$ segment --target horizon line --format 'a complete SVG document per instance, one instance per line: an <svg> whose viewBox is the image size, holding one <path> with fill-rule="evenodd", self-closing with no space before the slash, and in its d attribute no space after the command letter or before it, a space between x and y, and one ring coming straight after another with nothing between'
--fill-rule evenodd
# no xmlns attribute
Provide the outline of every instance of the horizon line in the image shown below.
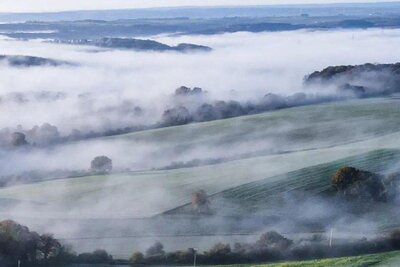
<svg viewBox="0 0 400 267"><path fill-rule="evenodd" d="M400 0L388 0L383 2L375 1L377 2L343 2L339 3L335 2L323 3L307 3L285 4L257 4L243 5L239 4L235 5L203 5L205 6L198 5L176 6L161 6L157 7L117 8L91 9L72 9L48 11L9 11L11 12L4 11L0 11L0 14L54 14L61 13L84 12L125 11L132 11L136 10L140 11L151 10L163 10L186 9L202 9L235 8L255 8L259 7L272 8L281 8L310 7L322 7L324 6L329 7L340 6L373 5L383 5L400 4Z"/></svg>

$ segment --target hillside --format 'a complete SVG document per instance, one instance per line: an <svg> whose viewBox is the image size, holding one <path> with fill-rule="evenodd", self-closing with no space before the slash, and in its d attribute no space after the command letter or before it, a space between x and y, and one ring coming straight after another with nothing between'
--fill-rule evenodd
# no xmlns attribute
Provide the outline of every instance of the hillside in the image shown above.
<svg viewBox="0 0 400 267"><path fill-rule="evenodd" d="M395 93L399 93L398 85L400 80L400 63L388 64L369 64L358 65L338 66L331 66L319 71L313 72L305 78L305 84L310 85L322 85L326 87L337 87L338 92L344 95L353 95L359 98L366 97L370 97L394 94Z"/></svg>
<svg viewBox="0 0 400 267"><path fill-rule="evenodd" d="M395 171L400 170L400 165L398 165L400 158L400 150L383 149L344 158L327 163L317 165L297 170L273 177L252 182L220 192L210 197L210 201L217 207L222 206L225 213L240 214L244 216L248 213L253 213L261 210L265 211L270 210L274 212L284 196L290 192L296 191L310 196L314 196L324 194L329 194L331 190L331 178L339 168L350 166L371 172L384 173L388 170ZM166 213L167 214L174 214L185 213L190 206L185 206ZM229 209L234 207L234 210Z"/></svg>
<svg viewBox="0 0 400 267"><path fill-rule="evenodd" d="M129 38L103 38L99 39L92 40L84 39L60 40L55 40L54 43L68 44L73 45L80 45L93 46L102 48L117 49L129 49L139 51L173 51L182 52L199 51L208 52L212 50L210 47L186 43L182 43L175 46L170 46L156 41L150 40L137 39Z"/></svg>
<svg viewBox="0 0 400 267"><path fill-rule="evenodd" d="M156 151L144 155L156 161L163 159L164 164L171 160L189 156L194 157L201 151L207 158L242 155L243 157L213 165L161 171L145 171L111 175L75 178L0 189L0 196L17 201L24 200L33 203L41 203L55 207L66 205L70 207L79 207L78 212L86 211L90 218L99 212L94 211L92 205L100 200L110 204L109 197L116 196L114 202L120 207L113 209L112 216L109 212L103 217L122 215L128 217L144 217L154 215L188 202L193 191L202 189L211 194L248 183L268 178L273 180L282 178L275 176L296 170L329 162L379 149L397 149L400 145L396 138L400 127L398 123L399 103L396 99L391 100L379 99L305 107L226 120L153 130L83 142L74 143L52 152L53 160L65 153L83 148L90 150L94 147L118 150L123 146L125 154L135 155L134 151L138 144L145 144L150 147L159 146ZM124 208L126 202L130 203L140 199L146 199L147 195L152 204L132 206L127 212ZM246 140L259 141L258 150L246 146ZM214 151L203 152L205 146L220 150L216 155ZM274 150L267 145L278 142L283 144ZM73 208L67 213L59 211L66 217L75 213ZM164 192L163 200L156 199L159 192ZM349 134L352 128L357 130L358 134ZM167 159L162 155L174 155L171 159ZM238 152L233 151L235 147L242 147ZM353 114L349 120L345 119L349 113ZM118 159L111 154L114 161L118 163ZM295 123L303 118L301 125ZM335 131L339 124L341 131ZM304 122L309 119L310 125ZM276 129L281 129L277 134Z"/></svg>
<svg viewBox="0 0 400 267"><path fill-rule="evenodd" d="M134 164L140 169L165 167L173 163L183 163L195 160L219 160L226 161L230 160L324 148L360 141L400 131L398 120L400 113L400 102L396 99L367 99L362 101L350 101L309 106L283 110L223 120L172 127L104 138L66 146L65 149L78 148L82 145L86 147L96 147L100 144L110 147L123 147L124 153L130 153L135 160ZM145 153L136 158L136 150L145 146ZM112 158L119 157L111 152Z"/></svg>
<svg viewBox="0 0 400 267"><path fill-rule="evenodd" d="M277 228L277 215L294 214L292 206L280 207L277 200L289 192L298 191L306 194L303 202L294 199L294 203L310 203L310 198L329 189L329 178L339 166L349 165L377 172L388 172L398 170L400 158L399 100L395 99L373 99L335 103L296 108L232 119L153 130L74 143L51 151L52 161L70 155L72 160L86 162L81 158L93 156L74 151L97 150L94 155L107 151L121 154L125 162L144 156L143 161L165 165L172 161L192 158L202 154L206 158L225 156L225 160L217 164L167 170L138 171L51 181L9 187L0 189L0 216L14 218L23 223L28 222L35 229L46 229L64 238L88 237L84 240L71 240L80 250L98 244L97 236L116 236L197 234L189 239L200 247L214 239L198 236L207 233L236 233L252 231L258 232L267 227ZM206 190L217 213L215 217L196 219L176 209L190 203L192 192ZM353 226L361 232L382 229L391 229L399 226L397 214L392 212L391 207L377 206L376 220L361 227L356 222ZM126 257L133 249L148 245L154 238L135 244L128 238L121 240L117 238L120 250L115 251L115 243L105 238L101 244L112 253ZM313 215L294 228L279 224L286 232L304 232L324 230L324 226L309 223ZM159 238L166 244L176 248L176 243L167 238ZM257 141L258 148L246 146L248 140ZM151 151L141 155L137 155L145 145ZM322 223L339 213L333 213L329 216L324 215ZM181 246L191 246L182 236ZM273 150L269 145L278 143L282 145ZM115 163L121 159L111 154ZM166 216L156 216L175 209ZM237 216L238 212L247 211L241 216ZM299 211L304 210L306 206L299 206ZM324 210L324 202L320 208Z"/></svg>
<svg viewBox="0 0 400 267"><path fill-rule="evenodd" d="M46 58L30 56L14 55L0 55L0 62L3 62L10 66L15 67L29 67L48 66L55 67L63 65L68 65L70 66L74 64L68 62L57 60Z"/></svg>
<svg viewBox="0 0 400 267"><path fill-rule="evenodd" d="M263 156L328 148L371 139L400 131L400 125L398 121L400 114L400 102L396 99L382 98L380 99L367 99L360 101L348 101L308 106L288 109L237 118L143 131L128 134L87 140L55 146L50 150L38 148L32 150L30 154L23 151L14 151L15 157L3 157L0 166L4 172L15 170L11 166L18 165L21 170L29 171L43 165L44 160L51 155L52 160L47 162L43 170L65 169L82 170L87 169L92 159L99 155L105 155L111 158L117 172L135 171L171 168L192 167ZM15 160L12 165L10 159Z"/></svg>

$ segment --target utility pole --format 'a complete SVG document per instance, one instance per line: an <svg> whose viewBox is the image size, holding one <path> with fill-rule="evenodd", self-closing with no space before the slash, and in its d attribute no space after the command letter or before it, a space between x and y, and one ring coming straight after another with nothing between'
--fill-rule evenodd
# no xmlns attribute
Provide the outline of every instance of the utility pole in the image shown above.
<svg viewBox="0 0 400 267"><path fill-rule="evenodd" d="M197 252L198 251L194 250L194 267L196 267L196 262Z"/></svg>
<svg viewBox="0 0 400 267"><path fill-rule="evenodd" d="M329 242L329 247L332 247L332 243L333 233L333 228L331 228Z"/></svg>
<svg viewBox="0 0 400 267"><path fill-rule="evenodd" d="M197 254L197 250L194 248L189 248L189 249L193 254L193 266L196 267L196 262Z"/></svg>

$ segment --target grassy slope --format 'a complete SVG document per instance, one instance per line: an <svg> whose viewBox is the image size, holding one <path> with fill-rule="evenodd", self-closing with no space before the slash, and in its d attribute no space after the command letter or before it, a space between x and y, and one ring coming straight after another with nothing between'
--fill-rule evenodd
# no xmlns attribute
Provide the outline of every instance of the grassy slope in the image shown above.
<svg viewBox="0 0 400 267"><path fill-rule="evenodd" d="M178 144L184 145L189 144L208 144L231 143L250 136L259 138L272 137L269 135L273 132L280 138L288 133L296 142L296 138L304 138L304 141L317 137L338 135L341 137L344 135L343 130L338 131L337 127L339 122L341 127L354 126L360 126L369 120L369 125L364 127L370 135L385 134L400 130L398 123L398 115L400 115L400 101L397 99L388 99L371 99L339 102L286 109L254 115L214 121L202 123L198 123L182 126L163 128L103 138L103 140L112 140L119 139L166 143L175 146ZM351 140L344 140L336 137L336 141L346 143L352 140L360 140L349 132L346 136ZM321 125L320 129L312 129L309 127L315 128L315 125ZM377 123L385 127L376 128ZM297 132L293 132L293 126Z"/></svg>
<svg viewBox="0 0 400 267"><path fill-rule="evenodd" d="M331 149L316 151L311 151L254 158L210 166L166 171L154 171L135 173L123 175L95 176L61 180L4 188L0 190L0 198L17 200L35 205L31 214L37 213L42 217L66 217L79 215L83 217L132 217L149 216L157 214L188 202L193 191L203 189L212 194L250 182L272 177L273 182L277 175L305 167L327 162L347 156L357 154L365 149L348 150L343 147L343 150ZM127 210L126 203L140 203L140 205L132 205ZM3 207L5 213L9 212L8 207Z"/></svg>
<svg viewBox="0 0 400 267"><path fill-rule="evenodd" d="M224 191L213 198L222 198L229 202L240 201L240 203L245 204L246 208L253 206L258 207L261 203L265 205L269 198L273 199L275 195L296 190L305 191L312 195L318 194L330 189L330 179L339 168L346 166L352 166L357 168L374 172L383 172L389 168L394 171L393 166L396 166L400 159L400 150L378 150L359 155L346 158L323 164L301 169L281 175L275 178L276 182L270 182L270 178L250 183Z"/></svg>
<svg viewBox="0 0 400 267"><path fill-rule="evenodd" d="M243 214L256 211L260 209L264 210L268 207L273 208L285 194L295 190L298 191L307 192L308 196L316 195L322 193L330 188L330 179L337 169L346 166L351 166L373 172L384 172L389 169L392 171L399 171L395 167L400 168L397 164L400 162L400 150L386 149L382 149L337 160L331 162L304 168L273 177L248 183L226 190L214 195L210 198L213 203L222 203L220 204L229 203L236 205L234 207L240 210L230 211L235 214ZM190 208L190 204L181 208L175 209L169 213L175 213L184 212L185 208Z"/></svg>
<svg viewBox="0 0 400 267"><path fill-rule="evenodd" d="M399 119L400 115L400 101L393 99L367 99L361 100L317 105L287 109L244 117L158 129L73 143L58 147L47 156L51 156L50 164L54 162L63 162L62 169L66 166L86 168L93 157L104 154L111 157L116 167L144 170L166 166L174 162L186 162L195 159L212 159L238 157L243 156L247 157L262 156L283 152L325 148L350 143L400 131ZM65 163L65 156L71 158Z"/></svg>
<svg viewBox="0 0 400 267"><path fill-rule="evenodd" d="M306 149L325 144L328 148L301 151L288 153L262 156L228 162L216 165L165 171L151 171L105 176L94 176L24 185L1 189L0 198L6 203L19 202L31 210L30 216L57 218L115 218L151 216L184 204L188 202L193 191L203 189L213 194L256 181L274 183L282 179L280 175L300 169L330 162L379 149L400 148L400 126L398 122L400 115L400 100L376 99L305 107L226 120L149 131L100 139L95 141L110 145L116 140L123 140L127 142L147 142L160 147L161 154L170 149L185 152L185 147L206 144L211 147L224 147L227 151L231 145L246 140L250 142L263 140L275 147L277 140L284 139L277 147ZM0 214L10 215L9 206L3 205L0 209ZM25 210L13 209L12 212L25 217ZM337 144L352 142L361 139L370 140L343 145ZM382 137L369 139L374 135L383 135ZM287 138L291 139L290 144L286 144ZM87 141L84 145L90 145L91 141ZM248 151L254 150L251 146Z"/></svg>
<svg viewBox="0 0 400 267"><path fill-rule="evenodd" d="M272 264L256 265L232 265L228 267L231 267L289 267L324 267L328 266L343 267L352 267L381 266L385 266L389 267L394 266L400 266L400 253L399 251L384 253L353 257L347 257L328 259L307 261L297 262L292 262Z"/></svg>
<svg viewBox="0 0 400 267"><path fill-rule="evenodd" d="M329 174L339 161L344 159L351 160L360 167L379 169L379 161L391 162L396 161L397 153L396 149L400 149L400 100L376 99L297 108L227 120L181 126L105 138L73 144L80 151L92 150L91 145L110 148L123 142L124 150L116 150L130 156L135 153L135 146L137 142L157 147L156 155L171 161L176 159L168 153L174 151L173 155L188 154L192 148L202 148L207 145L205 155L211 155L208 150L218 149L229 154L235 145L255 142L256 146L244 146L244 152L265 148L268 143L279 149L275 152L290 150L300 150L289 153L262 155L215 165L164 171L149 171L103 176L95 176L45 182L0 189L0 219L13 217L19 221L30 225L37 224L36 231L43 227L59 236L76 236L73 222L63 220L63 218L71 219L75 222L84 219L145 217L155 215L188 203L193 191L203 189L217 197L224 195L223 199L238 201L242 200L249 206L257 206L259 196L265 196L271 186L277 192L304 185L312 187L308 180L316 179L313 188L317 191L327 187L326 182L321 183L319 173ZM129 257L134 248L131 239L118 240L118 245L106 240L77 240L73 245L83 251L90 250L95 246L104 248L115 254ZM46 221L55 218L69 226L59 227L60 222ZM370 157L355 157L371 152ZM109 233L112 228L102 229L102 233ZM189 246L182 240L180 249ZM22 204L12 208L13 202ZM83 237L91 233L78 233ZM85 222L92 225L92 219ZM168 246L167 240L161 240Z"/></svg>

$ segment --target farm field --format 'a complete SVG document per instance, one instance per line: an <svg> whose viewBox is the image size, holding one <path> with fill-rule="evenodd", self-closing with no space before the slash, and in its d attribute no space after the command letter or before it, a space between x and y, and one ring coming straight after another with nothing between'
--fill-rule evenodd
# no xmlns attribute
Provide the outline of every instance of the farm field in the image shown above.
<svg viewBox="0 0 400 267"><path fill-rule="evenodd" d="M161 142L159 150L168 154L162 147L164 143L176 150L185 143L193 143L205 138L202 142L213 143L215 139L235 139L238 143L251 137L245 135L256 135L267 144L270 140L268 133L271 122L277 122L283 117L293 117L293 124L297 116L306 116L309 120L320 119L319 123L328 125L329 127L318 126L317 135L329 146L316 149L312 147L316 139L312 131L311 124L304 128L304 137L291 138L290 148L301 147L299 151L280 153L269 153L263 156L257 156L229 161L213 165L167 170L141 171L99 176L82 177L9 187L0 189L0 197L4 204L0 214L9 213L9 205L18 204L30 205L34 211L31 215L43 218L73 218L78 215L82 218L139 218L159 214L189 202L191 192L198 190L204 190L210 195L257 181L279 182L283 175L297 170L359 155L381 149L399 149L400 145L398 129L400 125L398 121L400 110L400 102L396 99L378 99L304 107L226 120L155 130L105 138L99 140L83 142L79 145L90 146L95 142L104 142L104 147L121 144L116 140L122 140L129 143L124 147L134 147L137 140L144 140L148 143ZM360 136L337 137L336 132L340 135L342 131L341 124L360 130ZM348 116L356 124L344 123L342 116ZM297 130L290 129L282 135L299 134ZM232 134L232 128L240 130L245 129L246 133ZM126 203L137 203L140 199L142 204L126 207ZM202 138L197 138L192 134L201 132ZM369 126L357 127L360 121ZM320 115L321 109L326 110L326 116ZM346 144L339 145L332 137ZM310 138L310 143L304 142L304 138ZM371 164L367 160L361 167ZM337 164L329 170L331 174ZM355 138L364 140L356 143ZM312 179L318 179L318 172ZM13 214L18 215L17 208ZM377 135L381 137L368 138ZM126 151L125 156L131 155ZM327 120L327 115L332 119ZM196 148L202 147L197 144ZM353 115L349 116L350 111Z"/></svg>
<svg viewBox="0 0 400 267"><path fill-rule="evenodd" d="M149 171L100 176L94 176L60 180L2 188L0 194L1 200L6 200L6 204L20 203L32 205L34 211L32 215L36 214L42 218L70 218L83 213L86 218L133 218L153 216L189 202L191 193L197 190L205 190L211 195L245 184L266 179L270 182L276 182L282 179L279 175L300 169L317 165L373 151L379 148L399 148L398 134L393 135L353 144L323 149L297 152L259 157L232 161L215 165L160 171ZM126 203L134 203L140 200L146 200L144 204L131 206L127 210ZM5 212L9 212L7 205L3 205ZM162 198L156 198L162 194ZM14 215L18 215L17 209ZM104 213L105 209L110 212Z"/></svg>
<svg viewBox="0 0 400 267"><path fill-rule="evenodd" d="M304 168L280 175L244 184L240 186L225 190L210 197L210 201L228 214L250 214L262 210L264 214L270 210L271 215L276 215L276 211L284 198L285 194L295 191L300 192L308 197L329 193L331 188L330 179L338 169L347 166L351 166L372 172L380 173L384 173L388 171L394 172L399 170L400 150L388 149L380 149L322 164ZM166 214L183 214L190 211L190 204L167 212Z"/></svg>
<svg viewBox="0 0 400 267"><path fill-rule="evenodd" d="M215 145L223 139L231 136L233 143L240 143L257 136L262 143L277 142L269 133L270 122L280 123L281 118L293 118L293 125L302 116L315 121L300 131L294 127L282 131L283 147L292 151L265 151L258 155L249 155L253 148L244 146L245 157L211 165L167 170L134 171L125 173L57 180L0 188L0 216L15 219L22 223L28 223L38 230L47 229L61 237L119 236L145 232L152 227L169 231L168 227L160 228L160 214L169 215L164 219L168 222L170 216L179 221L183 233L193 233L192 221L184 217L192 193L204 189L210 197L211 203L224 208L224 213L218 215L209 230L218 229L219 217L261 212L263 224L254 227L253 231L262 231L261 227L270 215L276 216L277 200L293 190L303 191L315 196L329 189L329 177L341 166L350 165L372 171L381 172L397 171L400 158L400 125L399 121L400 103L397 99L368 99L297 108L232 119L148 131L93 140L71 144L67 151L81 151L83 145L109 148L124 143L126 159L130 156L130 151L139 141L148 145L160 142L160 155L171 150L177 151L177 155L189 153L187 147L200 148L199 141ZM400 225L395 214L381 207L378 213L393 214L393 216L376 216L377 220L373 222L377 229L392 229ZM132 253L132 240L128 238L124 240L118 240L120 250L112 250L115 246L103 240L101 246L114 254L126 258ZM81 247L92 247L98 240L83 240L70 241ZM342 136L342 126L355 128L358 135ZM203 244L208 237L189 237L190 241ZM239 229L240 221L232 226L236 231L249 229ZM155 241L151 238L140 244L145 245ZM180 244L183 248L190 244L183 240ZM202 131L202 135L197 137L191 135ZM319 125L317 131L313 132L314 124ZM243 132L234 134L234 128ZM176 158L163 155L171 161ZM168 246L169 240L162 240ZM232 241L239 240L233 236ZM292 136L287 144L288 136ZM169 147L166 151L164 145Z"/></svg>
<svg viewBox="0 0 400 267"><path fill-rule="evenodd" d="M106 155L113 159L113 163L116 169L146 170L157 169L194 160L214 161L220 162L226 160L239 159L316 149L322 149L371 139L400 131L400 125L398 121L400 114L400 100L395 98L379 98L347 101L286 109L254 115L222 120L149 130L127 134L87 140L56 146L49 151L37 149L28 155L19 153L11 157L0 156L0 166L4 171L11 167L9 160L19 157L21 168L32 169L41 164L43 158L50 158L45 167L51 169L76 168L87 169L92 158L98 155Z"/></svg>

